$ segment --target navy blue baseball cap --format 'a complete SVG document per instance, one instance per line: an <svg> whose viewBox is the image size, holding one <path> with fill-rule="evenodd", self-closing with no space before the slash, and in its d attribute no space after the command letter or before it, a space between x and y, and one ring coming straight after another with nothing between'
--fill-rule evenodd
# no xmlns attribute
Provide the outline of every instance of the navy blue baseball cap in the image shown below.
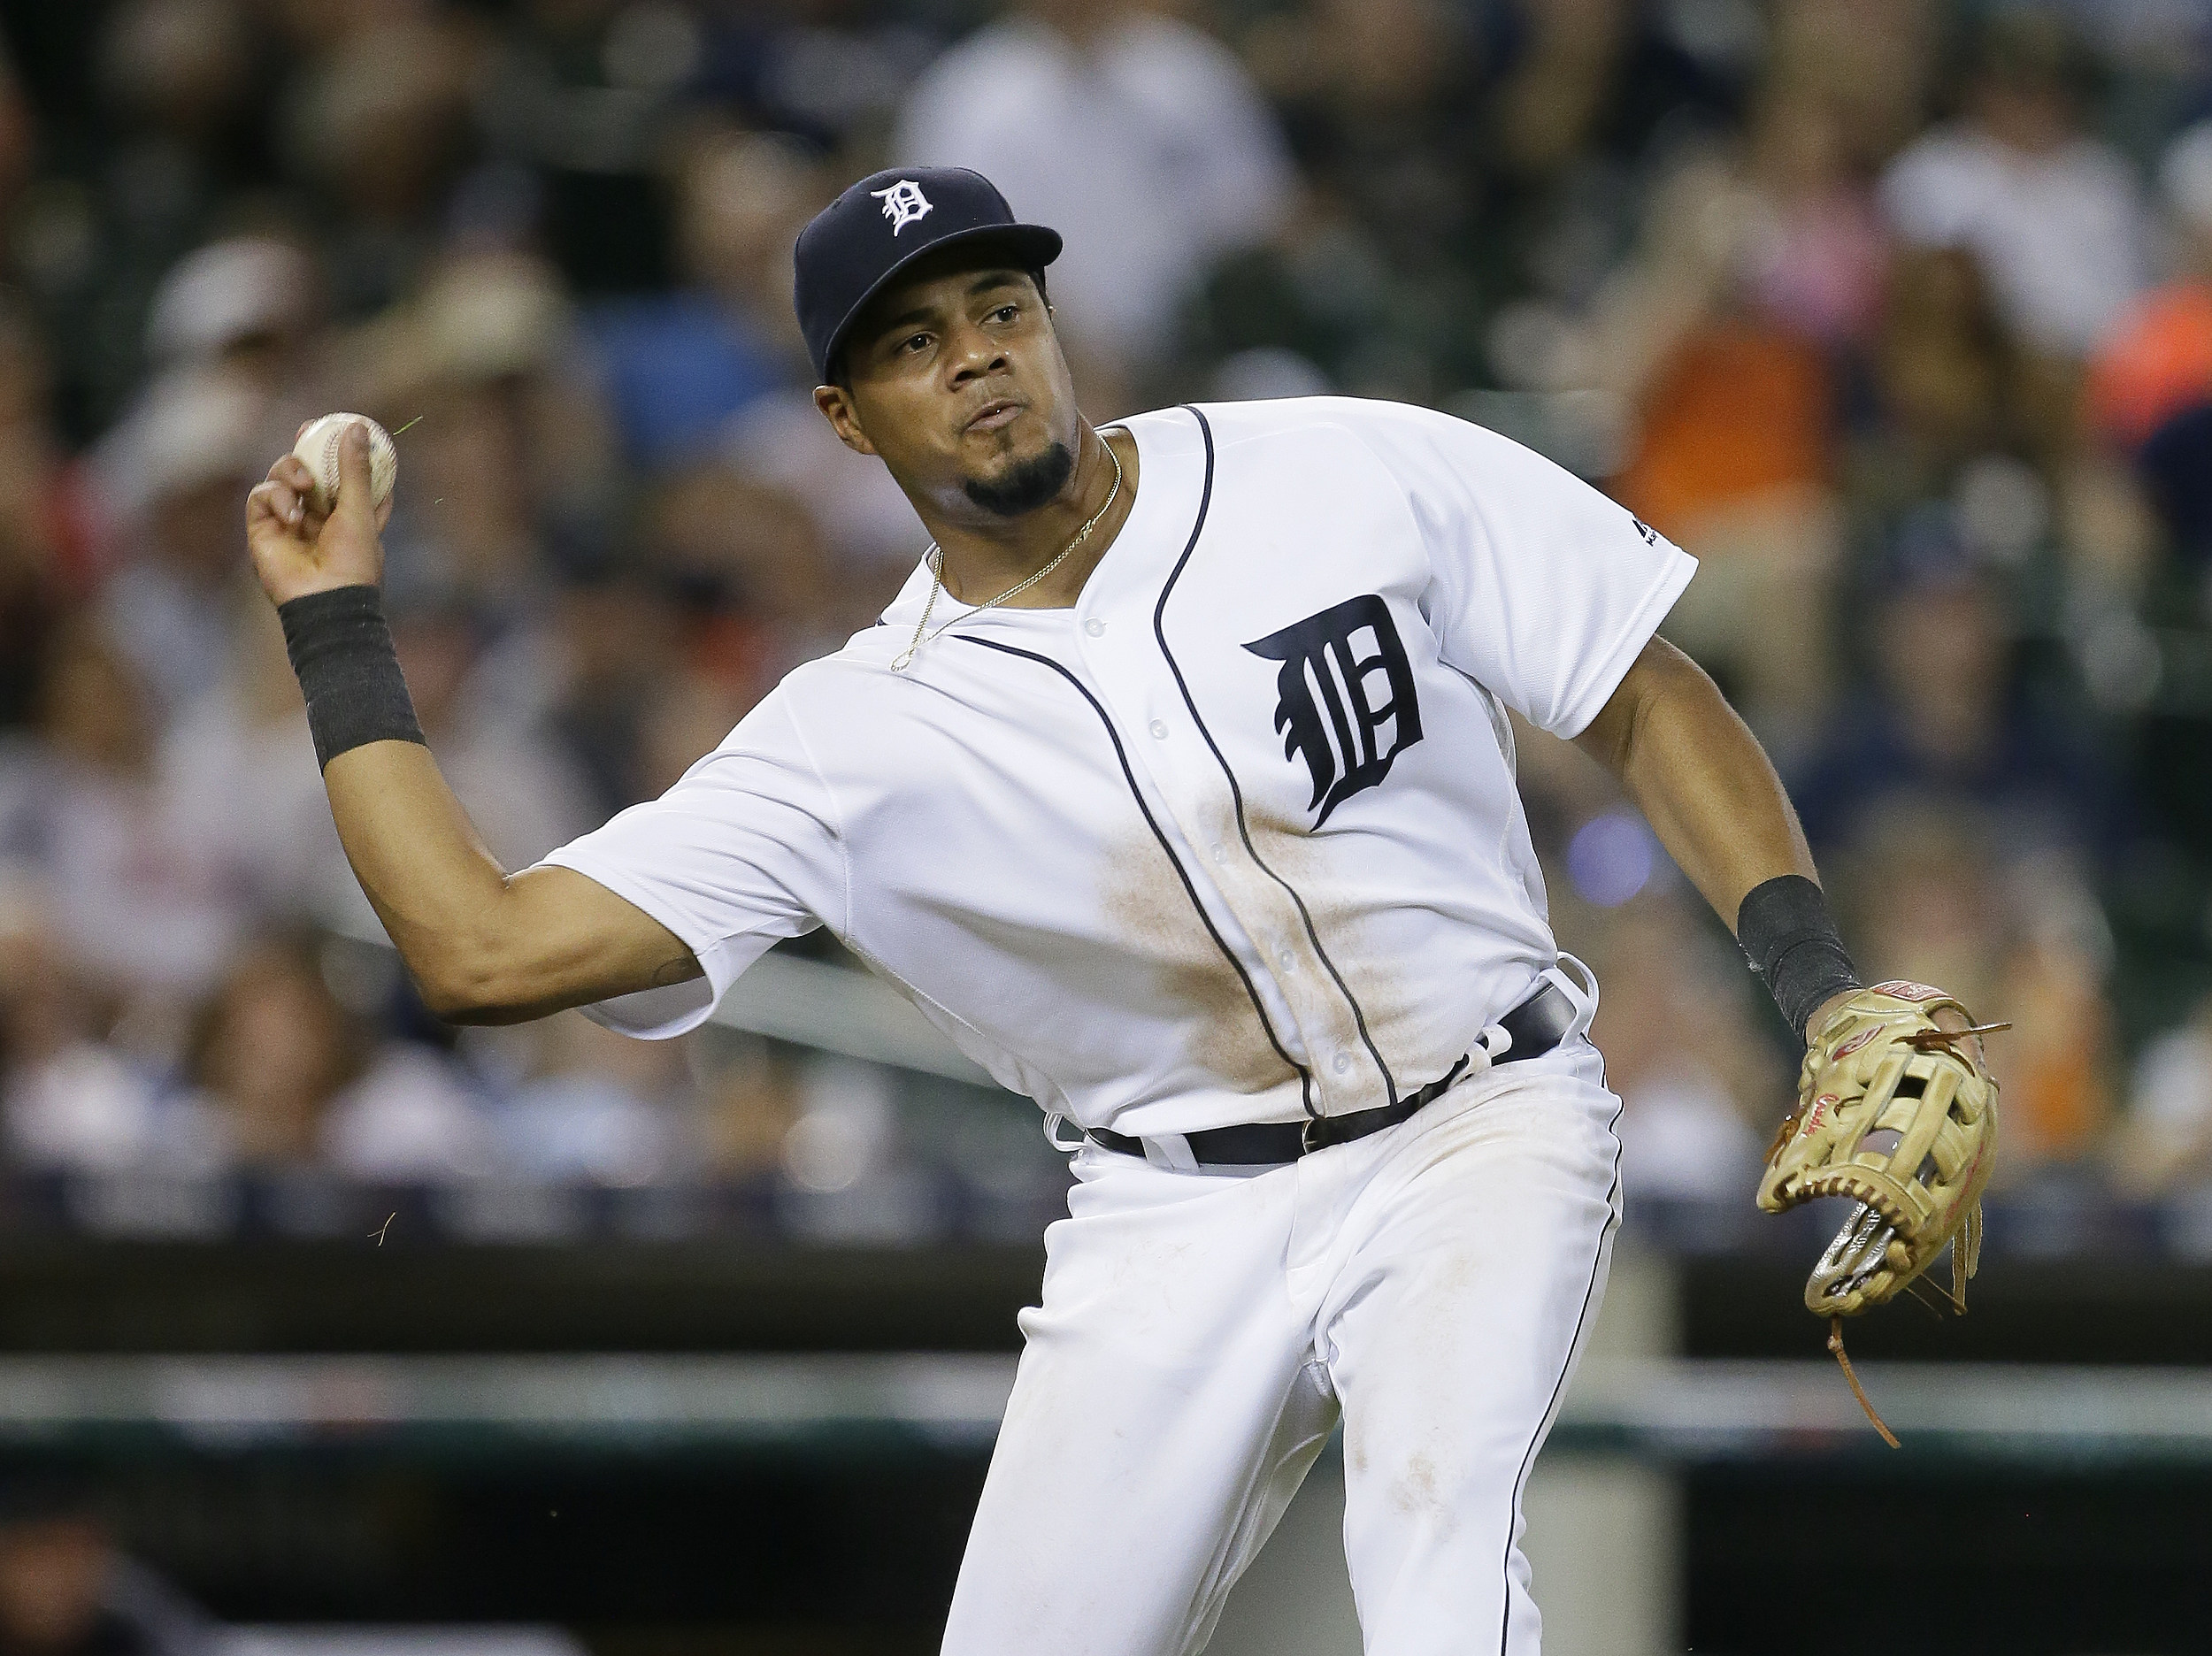
<svg viewBox="0 0 2212 1656"><path fill-rule="evenodd" d="M881 171L851 186L812 219L797 237L795 251L795 305L818 382L826 382L830 364L846 333L871 299L902 271L925 255L949 246L996 242L1003 246L1010 266L1038 270L1056 260L1063 249L1062 236L1049 228L1018 222L1000 191L983 175L965 168L923 167Z"/></svg>

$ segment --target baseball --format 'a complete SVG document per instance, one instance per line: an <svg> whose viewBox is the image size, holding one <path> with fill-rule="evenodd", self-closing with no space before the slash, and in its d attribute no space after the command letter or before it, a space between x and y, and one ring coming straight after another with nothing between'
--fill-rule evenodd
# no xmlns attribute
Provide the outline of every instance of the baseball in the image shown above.
<svg viewBox="0 0 2212 1656"><path fill-rule="evenodd" d="M293 453L308 466L316 481L311 504L316 512L326 514L332 510L340 485L339 446L346 426L357 421L366 426L370 434L373 508L380 508L391 496L396 481L398 457L392 437L379 423L360 414L336 411L314 419L299 434Z"/></svg>

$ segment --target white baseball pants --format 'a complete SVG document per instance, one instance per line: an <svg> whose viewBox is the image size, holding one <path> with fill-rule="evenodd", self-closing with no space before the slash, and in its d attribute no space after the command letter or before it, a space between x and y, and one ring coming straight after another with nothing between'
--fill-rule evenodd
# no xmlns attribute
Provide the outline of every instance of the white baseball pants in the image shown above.
<svg viewBox="0 0 2212 1656"><path fill-rule="evenodd" d="M1025 1346L949 1613L945 1656L1183 1656L1203 1648L1231 1586L1263 1542L1341 1414L1345 1429L1347 1556L1367 1656L1538 1656L1540 1625L1519 1542L1521 1493L1601 1295L1618 1209L1617 1099L1604 1088L1599 1056L1578 1033L1545 1057L1481 1070L1399 1127L1259 1173L1176 1171L1092 1146L1077 1153L1070 1217L1049 1227L1042 1305L1022 1315Z"/></svg>

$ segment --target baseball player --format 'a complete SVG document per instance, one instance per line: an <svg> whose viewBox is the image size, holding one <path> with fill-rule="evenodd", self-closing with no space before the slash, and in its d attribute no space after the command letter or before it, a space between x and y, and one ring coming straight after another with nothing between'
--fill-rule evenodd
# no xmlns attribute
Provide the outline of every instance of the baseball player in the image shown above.
<svg viewBox="0 0 2212 1656"><path fill-rule="evenodd" d="M282 617L338 827L362 884L433 1009L456 1022L514 1022L573 1007L644 1037L687 1031L772 942L825 925L1001 1083L1039 1101L1078 1178L1060 1222L944 1636L956 1656L1171 1656L1203 1646L1225 1596L1340 1418L1347 1476L1346 1546L1367 1649L1382 1656L1539 1649L1518 1502L1601 1294L1620 1201L1618 1109L1586 1033L1597 985L1555 947L1515 780L1509 711L1577 741L1617 776L1689 878L1733 926L1794 1031L1822 1031L1858 989L1789 804L1761 749L1700 669L1655 635L1694 563L1594 490L1509 440L1432 411L1340 398L1166 409L1099 431L1083 418L1055 332L1044 273L1062 245L973 172L918 168L862 180L798 238L795 294L825 416L849 448L882 459L934 541L881 623L794 673L674 787L516 875L490 859L423 748L377 602L380 557L364 433L349 435L334 510L315 511L304 467L280 460L248 507L252 557ZM1894 1224L1840 1278L1857 1294L1899 1262Z"/></svg>

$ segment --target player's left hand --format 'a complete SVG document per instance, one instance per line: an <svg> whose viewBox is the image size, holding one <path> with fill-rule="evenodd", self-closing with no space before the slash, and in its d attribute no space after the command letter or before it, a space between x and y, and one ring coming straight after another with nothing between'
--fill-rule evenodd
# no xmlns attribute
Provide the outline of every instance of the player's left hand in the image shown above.
<svg viewBox="0 0 2212 1656"><path fill-rule="evenodd" d="M1852 992L1816 1014L1800 1077L1798 1108L1778 1133L1756 1195L1760 1207L1775 1213L1822 1196L1847 1195L1859 1203L1807 1281L1805 1303L1816 1315L1831 1319L1856 1314L1892 1299L1929 1267L1955 1238L1952 1297L1962 1308L1964 1284L1978 1266L1981 1194L1994 1167L1997 1090L1978 1037L2004 1024L1977 1027L1956 1000L1926 985L1893 981Z"/></svg>

